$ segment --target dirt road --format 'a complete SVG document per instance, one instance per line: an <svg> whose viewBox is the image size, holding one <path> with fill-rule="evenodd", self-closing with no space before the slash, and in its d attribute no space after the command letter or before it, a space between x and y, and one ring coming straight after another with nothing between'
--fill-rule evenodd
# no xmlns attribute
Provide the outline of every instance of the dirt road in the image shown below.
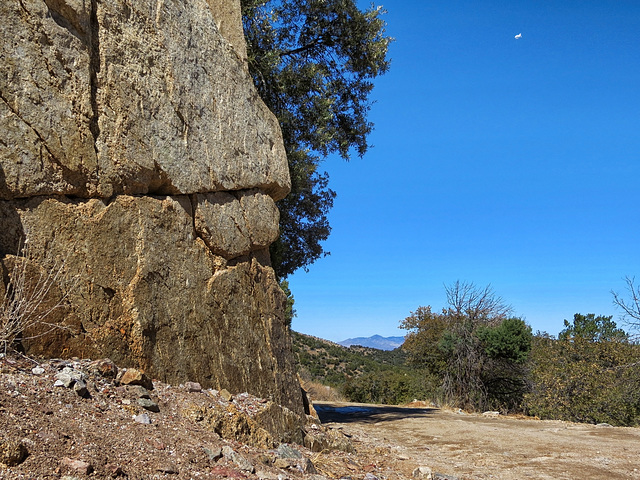
<svg viewBox="0 0 640 480"><path fill-rule="evenodd" d="M407 408L356 404L314 403L322 422L337 427L356 440L366 438L383 446L393 446L398 455L407 462L430 467L433 471L457 477L462 480L481 479L640 479L640 428L619 428L554 421L544 421L497 416L475 415L425 408Z"/></svg>

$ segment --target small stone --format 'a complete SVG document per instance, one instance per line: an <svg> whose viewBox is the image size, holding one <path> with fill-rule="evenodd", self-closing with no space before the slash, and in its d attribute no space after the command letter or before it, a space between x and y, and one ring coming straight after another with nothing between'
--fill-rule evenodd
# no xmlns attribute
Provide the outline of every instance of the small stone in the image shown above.
<svg viewBox="0 0 640 480"><path fill-rule="evenodd" d="M276 450L276 455L280 458L287 458L300 459L304 458L303 454L298 450L294 448L287 444L282 443L284 444L280 444Z"/></svg>
<svg viewBox="0 0 640 480"><path fill-rule="evenodd" d="M230 392L225 389L222 389L220 392L220 396L225 400L229 402L230 402L233 400L233 396Z"/></svg>
<svg viewBox="0 0 640 480"><path fill-rule="evenodd" d="M223 456L221 447L211 448L203 447L204 452L211 461L216 462Z"/></svg>
<svg viewBox="0 0 640 480"><path fill-rule="evenodd" d="M124 476L124 472L121 467L116 464L106 464L105 466L105 470L114 478L120 476Z"/></svg>
<svg viewBox="0 0 640 480"><path fill-rule="evenodd" d="M222 450L224 456L234 463L242 470L251 473L255 473L255 468L252 463L243 456L236 452L229 446L225 446Z"/></svg>
<svg viewBox="0 0 640 480"><path fill-rule="evenodd" d="M139 385L149 390L153 390L153 384L151 379L143 372L134 368L130 368L122 371L122 375L118 375L117 379L121 384L126 385Z"/></svg>
<svg viewBox="0 0 640 480"><path fill-rule="evenodd" d="M55 376L57 380L56 383L60 381L62 385L67 388L71 388L74 382L75 384L75 379L72 377L70 373L64 371L59 373Z"/></svg>
<svg viewBox="0 0 640 480"><path fill-rule="evenodd" d="M364 480L378 480L378 477L375 475L371 473L366 473L364 477Z"/></svg>
<svg viewBox="0 0 640 480"><path fill-rule="evenodd" d="M186 381L185 386L188 392L195 393L203 391L201 385L197 382L187 382Z"/></svg>
<svg viewBox="0 0 640 480"><path fill-rule="evenodd" d="M66 457L61 460L62 465L70 469L75 471L77 473L83 475L88 475L93 471L93 467L90 463L80 460Z"/></svg>
<svg viewBox="0 0 640 480"><path fill-rule="evenodd" d="M45 372L44 368L43 368L39 366L32 368L32 373L36 375L40 375L44 373Z"/></svg>
<svg viewBox="0 0 640 480"><path fill-rule="evenodd" d="M87 397L89 394L86 383L84 380L76 380L74 383L73 388L77 395L83 397Z"/></svg>
<svg viewBox="0 0 640 480"><path fill-rule="evenodd" d="M139 385L130 385L126 387L127 392L128 392L134 395L139 398L145 398L150 399L151 397L149 391L145 388Z"/></svg>
<svg viewBox="0 0 640 480"><path fill-rule="evenodd" d="M155 402L150 399L146 398L139 398L137 402L142 407L149 411L154 412L156 413L160 411L159 406Z"/></svg>
<svg viewBox="0 0 640 480"><path fill-rule="evenodd" d="M261 454L257 456L257 458L258 462L264 465L269 466L273 464L274 459L268 455L264 454Z"/></svg>
<svg viewBox="0 0 640 480"><path fill-rule="evenodd" d="M457 477L452 475L448 475L439 473L434 473L433 475L433 479L436 480L461 480Z"/></svg>
<svg viewBox="0 0 640 480"><path fill-rule="evenodd" d="M422 480L433 480L433 474L432 469L426 466L420 466L413 471L412 476L417 479Z"/></svg>
<svg viewBox="0 0 640 480"><path fill-rule="evenodd" d="M138 422L136 423L146 424L150 424L152 423L151 419L148 415L143 413L134 417L134 421Z"/></svg>
<svg viewBox="0 0 640 480"><path fill-rule="evenodd" d="M246 479L248 477L241 472L224 466L217 465L211 469L211 473L217 477L223 477L238 480Z"/></svg>
<svg viewBox="0 0 640 480"><path fill-rule="evenodd" d="M175 465L170 464L166 464L157 468L157 471L161 473L168 474L178 474L178 470Z"/></svg>
<svg viewBox="0 0 640 480"><path fill-rule="evenodd" d="M93 361L89 366L89 371L94 374L99 375L106 378L115 378L118 373L118 369L114 362L108 358Z"/></svg>
<svg viewBox="0 0 640 480"><path fill-rule="evenodd" d="M53 385L55 387L65 387L65 385L63 381L59 379L55 381Z"/></svg>
<svg viewBox="0 0 640 480"><path fill-rule="evenodd" d="M296 469L302 473L313 474L318 473L310 459L304 457L300 459L294 458L277 458L274 463L275 468L288 469Z"/></svg>
<svg viewBox="0 0 640 480"><path fill-rule="evenodd" d="M8 440L4 441L0 441L0 463L9 466L16 466L23 462L29 454L26 446L22 442L15 440Z"/></svg>

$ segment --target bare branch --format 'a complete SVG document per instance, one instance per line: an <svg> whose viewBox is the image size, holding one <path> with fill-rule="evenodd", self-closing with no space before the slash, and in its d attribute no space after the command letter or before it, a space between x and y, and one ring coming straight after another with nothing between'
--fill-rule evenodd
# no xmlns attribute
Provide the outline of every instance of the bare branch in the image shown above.
<svg viewBox="0 0 640 480"><path fill-rule="evenodd" d="M26 241L24 248L19 248L18 252L22 251L22 255L8 255L4 258L12 265L4 289L4 295L0 304L0 346L6 351L14 342L44 336L56 329L65 327L50 320L52 314L66 305L68 296L78 279L74 277L65 292L60 295L52 295L53 289L57 289L65 270L65 261L55 261L52 267L46 271L34 265L32 252L29 245ZM35 268L39 270L34 272Z"/></svg>
<svg viewBox="0 0 640 480"><path fill-rule="evenodd" d="M614 291L611 292L614 298L614 305L620 308L623 312L621 316L622 320L630 327L634 329L640 329L640 285L636 286L635 283L635 277L626 276L625 279L627 290L628 299L625 300L621 295Z"/></svg>

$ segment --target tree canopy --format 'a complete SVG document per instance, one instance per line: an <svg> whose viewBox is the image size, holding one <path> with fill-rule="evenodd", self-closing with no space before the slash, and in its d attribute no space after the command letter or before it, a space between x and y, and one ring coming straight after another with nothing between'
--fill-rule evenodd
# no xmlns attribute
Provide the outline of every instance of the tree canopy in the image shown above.
<svg viewBox="0 0 640 480"><path fill-rule="evenodd" d="M305 268L325 253L321 243L329 237L330 227L327 216L336 194L328 187L328 175L318 169L322 159L335 152L348 161L354 151L361 156L368 150L367 138L373 127L367 118L371 103L369 96L373 87L372 80L389 69L387 50L391 38L385 35L386 24L381 17L385 11L380 7L372 7L362 12L353 0L242 0L243 23L247 44L249 69L261 98L277 117L281 126L292 182L291 194L279 203L281 236L271 247L272 262L277 275L282 279L301 267Z"/></svg>
<svg viewBox="0 0 640 480"><path fill-rule="evenodd" d="M510 317L511 309L490 287L480 288L471 283L457 282L446 288L448 304L440 313L433 312L430 307L420 307L401 323L401 327L409 331L403 346L409 353L412 364L425 368L428 373L441 379L444 401L450 404L472 409L499 408L508 410L518 406L526 389L524 366L530 352L532 336L530 327L520 318Z"/></svg>

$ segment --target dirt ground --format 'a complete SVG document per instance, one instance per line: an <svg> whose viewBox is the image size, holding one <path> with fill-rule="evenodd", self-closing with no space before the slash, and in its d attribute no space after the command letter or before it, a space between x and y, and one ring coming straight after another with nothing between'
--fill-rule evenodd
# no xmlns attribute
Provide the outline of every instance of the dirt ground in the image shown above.
<svg viewBox="0 0 640 480"><path fill-rule="evenodd" d="M479 479L640 479L640 428L619 428L561 422L466 413L428 408L407 408L354 404L316 403L316 408L323 423L338 428L355 439L360 439L395 450L400 458L411 464L427 466L436 472L466 480Z"/></svg>
<svg viewBox="0 0 640 480"><path fill-rule="evenodd" d="M415 465L399 458L394 448L380 446L365 439L352 440L339 433L340 424L334 429L325 427L310 416L303 428L307 437L322 438L323 434L340 441L332 447L307 448L295 444L281 451L282 444L269 448L251 443L246 435L252 418L269 405L269 401L244 393L234 392L232 398L211 389L194 389L187 385L171 385L155 380L150 391L137 385L124 385L113 378L114 371L106 361L38 359L0 355L0 480L81 480L85 478L143 480L155 479L188 480L196 479L267 480L409 480ZM72 386L61 385L61 374L68 370L85 375L86 391L81 395L76 390L77 382ZM216 412L228 419L228 429L223 427L218 435L216 424L206 421ZM152 401L155 408L144 402L145 398Z"/></svg>

